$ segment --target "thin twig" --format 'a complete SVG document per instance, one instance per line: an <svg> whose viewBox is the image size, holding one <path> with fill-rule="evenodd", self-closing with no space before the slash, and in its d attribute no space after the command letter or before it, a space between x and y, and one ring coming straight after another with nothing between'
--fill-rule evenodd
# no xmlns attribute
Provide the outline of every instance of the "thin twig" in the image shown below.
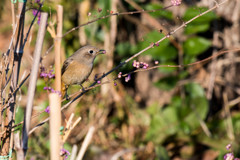
<svg viewBox="0 0 240 160"><path fill-rule="evenodd" d="M104 16L97 18L87 22L88 23L84 23L78 26L71 29L62 35L63 36L58 38L63 38L70 33L82 27L93 23L100 20L108 18L112 16L128 15L137 14L145 13L149 13L158 11L162 11L167 9L173 6L174 5L170 5L168 6L160 9L152 10L146 10L142 9L144 10L135 11L127 12L123 12L119 13L119 12L114 13ZM45 56L50 52L54 45L55 44L52 44L45 54L44 56Z"/></svg>
<svg viewBox="0 0 240 160"><path fill-rule="evenodd" d="M32 27L38 15L39 14L43 4L43 1L40 5L39 3L39 7L35 16L34 17L34 18L31 23L29 27L28 31L24 40L23 47L24 48L27 41L27 39L31 30Z"/></svg>
<svg viewBox="0 0 240 160"><path fill-rule="evenodd" d="M77 157L76 160L82 160L83 157L85 152L86 152L87 148L90 143L92 139L93 133L94 135L95 127L93 126L92 125L89 129L87 134L84 140L79 152Z"/></svg>
<svg viewBox="0 0 240 160"><path fill-rule="evenodd" d="M16 88L15 90L10 93L8 99L3 103L5 104L2 108L1 112L5 112L3 111L8 107L10 107L8 105L9 101L12 97L15 93L16 94L17 91L19 90L29 77L30 75L30 73L27 74L27 75L20 83Z"/></svg>
<svg viewBox="0 0 240 160"><path fill-rule="evenodd" d="M77 145L75 145L77 144L73 145L72 149L71 154L70 160L75 160L77 153Z"/></svg>

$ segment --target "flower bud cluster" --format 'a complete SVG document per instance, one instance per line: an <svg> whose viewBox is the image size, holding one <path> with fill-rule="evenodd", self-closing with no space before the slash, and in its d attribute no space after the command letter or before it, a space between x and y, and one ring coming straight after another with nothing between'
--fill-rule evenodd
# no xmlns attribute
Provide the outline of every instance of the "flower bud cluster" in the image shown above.
<svg viewBox="0 0 240 160"><path fill-rule="evenodd" d="M122 72L119 72L118 75L119 80L122 76Z"/></svg>
<svg viewBox="0 0 240 160"><path fill-rule="evenodd" d="M43 89L46 90L50 91L52 93L56 93L61 97L62 96L60 91L55 91L53 88L45 86Z"/></svg>
<svg viewBox="0 0 240 160"><path fill-rule="evenodd" d="M48 73L44 67L39 68L41 69L40 77L43 78L49 78L50 79L55 78L55 74L53 74L53 70L51 69Z"/></svg>
<svg viewBox="0 0 240 160"><path fill-rule="evenodd" d="M127 82L131 80L131 75L129 73L128 76L125 77L125 82Z"/></svg>
<svg viewBox="0 0 240 160"><path fill-rule="evenodd" d="M135 60L134 60L132 65L134 65L132 66L138 69L140 68L147 69L149 66L150 65L144 62L139 62Z"/></svg>
<svg viewBox="0 0 240 160"><path fill-rule="evenodd" d="M181 4L181 0L171 0L172 5L175 6L179 6Z"/></svg>
<svg viewBox="0 0 240 160"><path fill-rule="evenodd" d="M50 107L48 105L44 111L49 114L50 112Z"/></svg>

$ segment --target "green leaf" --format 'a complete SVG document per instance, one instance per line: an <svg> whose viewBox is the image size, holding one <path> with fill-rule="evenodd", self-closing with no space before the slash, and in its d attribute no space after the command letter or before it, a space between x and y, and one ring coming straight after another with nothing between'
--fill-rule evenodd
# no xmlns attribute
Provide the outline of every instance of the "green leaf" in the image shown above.
<svg viewBox="0 0 240 160"><path fill-rule="evenodd" d="M186 28L185 29L185 34L193 34L207 31L209 29L210 25L209 23L204 23L200 24L188 24Z"/></svg>
<svg viewBox="0 0 240 160"><path fill-rule="evenodd" d="M183 64L187 65L185 64L190 64L194 62L196 62L196 57L191 56L187 54L184 55Z"/></svg>
<svg viewBox="0 0 240 160"><path fill-rule="evenodd" d="M157 146L156 148L155 146L156 155L157 159L160 160L170 160L170 158L169 158L167 150L162 146Z"/></svg>
<svg viewBox="0 0 240 160"><path fill-rule="evenodd" d="M183 79L187 77L189 75L188 71L181 71L178 76L179 76L179 79Z"/></svg>
<svg viewBox="0 0 240 160"><path fill-rule="evenodd" d="M169 39L165 39L158 45L160 46L155 46L144 53L146 55L151 55L153 58L162 62L166 62L166 61L175 59L177 56L177 49L170 45L170 43ZM148 42L155 42L159 40L164 37L164 35L159 33L160 32L154 31L153 31L144 36L144 41L140 42L137 46L139 52L140 51L149 46L151 44Z"/></svg>
<svg viewBox="0 0 240 160"><path fill-rule="evenodd" d="M163 73L171 73L177 70L177 68L175 67L159 67L158 70ZM164 63L159 64L161 65L176 65L176 63L172 62L166 62Z"/></svg>
<svg viewBox="0 0 240 160"><path fill-rule="evenodd" d="M158 104L156 103L152 104L151 106L147 107L147 112L151 115L153 115L160 111L160 108Z"/></svg>
<svg viewBox="0 0 240 160"><path fill-rule="evenodd" d="M238 112L236 112L236 113L232 115L232 121L234 129L236 135L239 135L240 133L240 113Z"/></svg>
<svg viewBox="0 0 240 160"><path fill-rule="evenodd" d="M205 11L206 11L209 9L205 7L198 7L200 8L195 7L191 7L189 8L188 8L183 17L184 21L187 21L198 15L199 15ZM191 24L195 24L208 23L213 20L217 18L216 14L213 12L208 12L208 13L203 15L199 17L193 21L192 20Z"/></svg>
<svg viewBox="0 0 240 160"><path fill-rule="evenodd" d="M116 47L116 51L119 56L124 56L129 55L129 53L131 50L131 44L128 42L122 42L124 43L119 43Z"/></svg>
<svg viewBox="0 0 240 160"><path fill-rule="evenodd" d="M100 42L104 42L105 38L105 32L103 30L99 30L101 31L96 32L96 40L98 40Z"/></svg>
<svg viewBox="0 0 240 160"><path fill-rule="evenodd" d="M24 116L24 109L22 107L18 107L16 110L16 116L15 114L16 119L15 117L15 123L17 124L21 122L22 120L23 122Z"/></svg>
<svg viewBox="0 0 240 160"><path fill-rule="evenodd" d="M100 31L100 34L98 28L99 28L99 24L97 23L93 23L91 24L90 24L86 26L85 25L85 30L86 36L87 36L89 41L94 41L92 42L99 40L100 40L100 41L104 39L104 32L102 31Z"/></svg>
<svg viewBox="0 0 240 160"><path fill-rule="evenodd" d="M208 102L205 96L205 94L203 88L198 84L194 83L190 83L184 86L189 96L187 97L187 101L189 113L186 116L185 114L185 119L184 121L193 128L196 128L200 126L200 121L205 119L207 115L208 109Z"/></svg>
<svg viewBox="0 0 240 160"><path fill-rule="evenodd" d="M178 121L178 115L176 107L172 106L168 106L164 109L163 110L163 117L166 124L171 124L169 125L173 126L167 129L169 130L166 132L173 134L171 133L175 133L177 127L173 127L175 125L176 125L178 124L174 124Z"/></svg>
<svg viewBox="0 0 240 160"><path fill-rule="evenodd" d="M172 97L171 101L171 105L177 108L182 106L182 98L179 96L176 96Z"/></svg>
<svg viewBox="0 0 240 160"><path fill-rule="evenodd" d="M170 76L172 77L166 77L155 83L154 84L155 86L163 90L170 90L174 88L178 80L178 78L176 77Z"/></svg>
<svg viewBox="0 0 240 160"><path fill-rule="evenodd" d="M37 85L36 91L39 92L43 91L43 89L46 85L46 83L43 79L39 79L38 78L37 83L36 87Z"/></svg>
<svg viewBox="0 0 240 160"><path fill-rule="evenodd" d="M199 84L195 83L190 83L186 85L185 88L188 93L189 93L190 97L195 98L200 97L204 97L205 95L205 93L203 89Z"/></svg>
<svg viewBox="0 0 240 160"><path fill-rule="evenodd" d="M211 45L211 41L208 40L204 38L200 37L193 37L188 39L184 42L183 46L184 50L185 53L189 55L194 56L198 55L207 50Z"/></svg>
<svg viewBox="0 0 240 160"><path fill-rule="evenodd" d="M203 121L207 115L208 109L208 103L206 98L204 97L197 97L199 98L195 98L189 99L189 106L192 110L192 112L191 112L186 116L185 121L188 124L192 127L192 129L199 127L200 127L200 120L202 120Z"/></svg>
<svg viewBox="0 0 240 160"><path fill-rule="evenodd" d="M163 7L161 4L157 3L149 3L145 6L147 7L143 7L147 10L156 10L161 9L163 10L161 10L154 12L150 12L149 14L154 17L161 17L171 20L173 19L173 15L172 12L166 10L162 9Z"/></svg>
<svg viewBox="0 0 240 160"><path fill-rule="evenodd" d="M109 11L110 13L111 0L98 0L98 5L100 6L97 6L103 10L101 11L106 11L105 15L106 14L110 14ZM110 24L109 21L111 19L107 18L104 18L106 19L99 20L98 23L101 24L102 24L108 27L108 29L110 25L108 24ZM107 12L108 9L109 12Z"/></svg>
<svg viewBox="0 0 240 160"><path fill-rule="evenodd" d="M140 42L140 46L139 46L140 48L139 49L141 50L149 46L151 44L149 43L155 42L163 38L164 36L164 35L156 31L151 31L153 32L150 32L144 36L144 41ZM155 47L151 50L157 49L159 51L163 50L163 48L164 50L166 46L167 47L170 43L169 39L164 39L159 45L158 47Z"/></svg>
<svg viewBox="0 0 240 160"><path fill-rule="evenodd" d="M165 61L174 60L177 56L177 52L176 48L170 45L168 45L168 46L164 48L161 52L153 52L152 55L153 58L162 62L165 62L166 65L167 62ZM173 64L175 64L174 62Z"/></svg>
<svg viewBox="0 0 240 160"><path fill-rule="evenodd" d="M183 131L184 134L190 134L191 133L191 129L189 125L187 125L189 124L184 121L180 121L180 125L181 131Z"/></svg>
<svg viewBox="0 0 240 160"><path fill-rule="evenodd" d="M146 139L151 140L158 144L160 143L169 136L170 136L176 133L179 127L178 126L178 117L177 112L178 112L176 108L172 106L169 106L164 109L161 109L160 112L155 112L153 116L152 114L152 117L149 129L146 135Z"/></svg>

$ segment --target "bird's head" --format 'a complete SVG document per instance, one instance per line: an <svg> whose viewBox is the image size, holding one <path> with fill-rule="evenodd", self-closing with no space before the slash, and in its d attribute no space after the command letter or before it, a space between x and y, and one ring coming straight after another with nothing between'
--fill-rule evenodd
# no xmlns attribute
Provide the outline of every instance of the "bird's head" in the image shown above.
<svg viewBox="0 0 240 160"><path fill-rule="evenodd" d="M76 57L80 59L78 60L82 60L86 62L93 62L96 56L100 54L105 54L106 52L106 51L102 49L98 49L97 47L91 46L87 45L89 46L85 46L79 49L73 56L77 56Z"/></svg>

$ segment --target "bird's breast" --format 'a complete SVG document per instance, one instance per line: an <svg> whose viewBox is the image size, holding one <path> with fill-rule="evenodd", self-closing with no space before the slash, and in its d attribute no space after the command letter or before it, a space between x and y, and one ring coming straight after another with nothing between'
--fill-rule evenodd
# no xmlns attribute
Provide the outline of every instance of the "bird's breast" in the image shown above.
<svg viewBox="0 0 240 160"><path fill-rule="evenodd" d="M93 67L93 64L85 64L80 62L74 61L72 61L69 65L66 70L63 74L62 76L62 80L65 85L81 84L87 79L91 72Z"/></svg>

